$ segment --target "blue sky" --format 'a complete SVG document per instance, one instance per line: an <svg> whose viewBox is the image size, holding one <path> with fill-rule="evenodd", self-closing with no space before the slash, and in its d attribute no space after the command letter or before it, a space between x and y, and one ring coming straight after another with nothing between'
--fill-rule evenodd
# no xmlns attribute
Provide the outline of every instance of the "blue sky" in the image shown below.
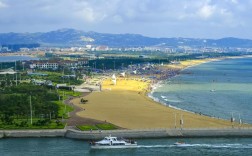
<svg viewBox="0 0 252 156"><path fill-rule="evenodd" d="M44 32L64 28L72 28L87 31L95 31L105 33L131 33L140 34L153 37L179 37L210 38L235 37L252 39L252 0L0 0L0 32Z"/></svg>

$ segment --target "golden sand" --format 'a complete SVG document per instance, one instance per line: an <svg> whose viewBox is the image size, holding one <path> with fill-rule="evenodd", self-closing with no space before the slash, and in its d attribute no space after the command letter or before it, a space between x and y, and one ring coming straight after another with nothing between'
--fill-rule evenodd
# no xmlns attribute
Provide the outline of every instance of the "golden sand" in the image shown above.
<svg viewBox="0 0 252 156"><path fill-rule="evenodd" d="M174 128L176 123L176 127L179 128L180 126L180 118L182 117L184 122L183 127L186 128L229 128L233 125L228 121L220 119L216 119L196 114L170 108L154 101L146 96L150 82L148 81L145 82L135 78L129 79L118 79L115 86L110 79L103 81L102 88L103 92L94 92L85 97L83 97L89 101L85 104L80 104L80 98L74 99L73 103L85 109L84 111L78 113L79 116L84 117L105 121L109 122L121 127L129 129L135 129L158 128ZM236 127L238 127L238 123L236 123ZM195 64L200 62L194 62Z"/></svg>
<svg viewBox="0 0 252 156"><path fill-rule="evenodd" d="M172 64L166 65L167 68L176 69L182 69L193 66L204 63L212 61L220 60L218 59L212 58L214 59L206 59L190 60L180 61L179 64Z"/></svg>

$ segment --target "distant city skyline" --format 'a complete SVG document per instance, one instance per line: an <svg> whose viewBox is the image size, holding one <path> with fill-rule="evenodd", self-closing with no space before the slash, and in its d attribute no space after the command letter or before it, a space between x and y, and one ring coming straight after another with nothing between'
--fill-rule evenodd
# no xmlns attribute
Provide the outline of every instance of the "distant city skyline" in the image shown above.
<svg viewBox="0 0 252 156"><path fill-rule="evenodd" d="M242 0L153 0L62 0L58 1L44 0L29 1L27 0L0 0L0 33L15 32L45 32L65 28L71 28L86 31L94 31L104 33L122 34L126 33L139 34L151 37L177 37L200 38L208 38L215 39L227 37L235 37L239 38L252 39L252 33L251 29L252 23L252 0L240 1Z"/></svg>

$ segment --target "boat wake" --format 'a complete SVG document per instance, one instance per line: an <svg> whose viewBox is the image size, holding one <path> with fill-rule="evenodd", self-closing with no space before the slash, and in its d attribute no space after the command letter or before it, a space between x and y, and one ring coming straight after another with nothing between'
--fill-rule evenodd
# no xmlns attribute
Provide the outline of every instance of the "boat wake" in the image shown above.
<svg viewBox="0 0 252 156"><path fill-rule="evenodd" d="M181 145L139 145L135 147L138 148L199 148L197 147L203 148L207 148L211 149L216 148L222 148L239 149L252 149L252 144L185 144Z"/></svg>

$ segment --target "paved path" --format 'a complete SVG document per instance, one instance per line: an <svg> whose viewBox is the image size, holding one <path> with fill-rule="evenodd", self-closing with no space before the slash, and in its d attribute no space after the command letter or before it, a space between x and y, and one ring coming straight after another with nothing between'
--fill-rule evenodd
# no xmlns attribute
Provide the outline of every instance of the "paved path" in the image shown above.
<svg viewBox="0 0 252 156"><path fill-rule="evenodd" d="M68 130L68 128L72 128L76 126L77 125L86 125L84 124L92 125L97 124L104 123L103 121L95 120L96 119L85 118L81 117L76 114L77 113L83 110L82 108L75 105L71 103L71 101L73 98L74 97L69 97L68 100L63 101L68 105L74 108L74 111L73 111L69 113L70 117L67 121ZM87 95L91 93L83 93L81 97L87 96Z"/></svg>

